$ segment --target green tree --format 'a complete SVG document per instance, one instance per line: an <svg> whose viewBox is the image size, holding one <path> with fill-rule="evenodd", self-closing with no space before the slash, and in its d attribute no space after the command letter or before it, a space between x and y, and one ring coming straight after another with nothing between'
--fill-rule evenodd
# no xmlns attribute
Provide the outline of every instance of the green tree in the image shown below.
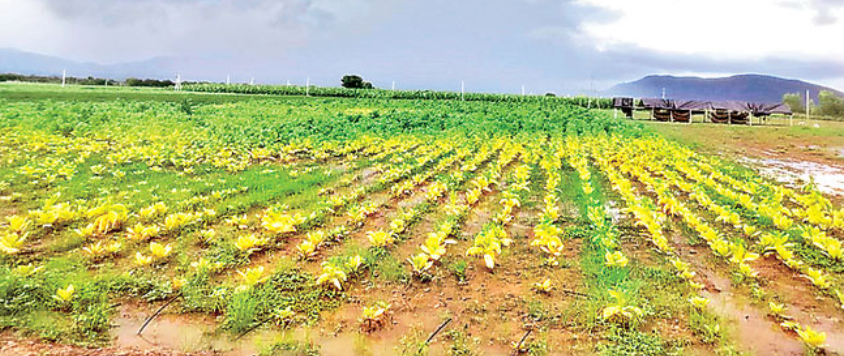
<svg viewBox="0 0 844 356"><path fill-rule="evenodd" d="M824 90L819 93L818 99L819 105L818 110L818 114L822 115L835 116L844 116L844 99L838 96L834 93L829 91Z"/></svg>
<svg viewBox="0 0 844 356"><path fill-rule="evenodd" d="M804 101L800 94L796 93L787 93L783 95L782 102L790 107L794 113L805 113L805 108Z"/></svg>
<svg viewBox="0 0 844 356"><path fill-rule="evenodd" d="M375 87L369 81L364 81L362 77L358 75L346 75L342 77L341 82L342 87L352 89L372 89Z"/></svg>

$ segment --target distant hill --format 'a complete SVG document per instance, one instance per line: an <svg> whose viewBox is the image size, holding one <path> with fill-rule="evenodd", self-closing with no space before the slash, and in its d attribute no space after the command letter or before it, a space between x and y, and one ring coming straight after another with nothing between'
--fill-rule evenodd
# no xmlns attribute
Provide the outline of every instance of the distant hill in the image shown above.
<svg viewBox="0 0 844 356"><path fill-rule="evenodd" d="M74 61L62 58L44 55L7 48L0 48L0 73L12 73L28 75L60 76L65 69L68 76L77 77L86 77L90 76L121 80L129 77L167 79L175 76L171 59L167 58L156 58L144 61L106 65L100 64Z"/></svg>
<svg viewBox="0 0 844 356"><path fill-rule="evenodd" d="M822 90L833 91L844 98L844 93L834 89L802 81L763 75L748 74L721 78L680 77L670 76L648 76L633 82L619 84L604 92L605 96L627 96L639 98L647 97L660 98L665 88L666 98L673 99L699 100L710 101L732 100L762 102L780 102L785 93L804 93L809 89L811 98L817 102L818 93Z"/></svg>

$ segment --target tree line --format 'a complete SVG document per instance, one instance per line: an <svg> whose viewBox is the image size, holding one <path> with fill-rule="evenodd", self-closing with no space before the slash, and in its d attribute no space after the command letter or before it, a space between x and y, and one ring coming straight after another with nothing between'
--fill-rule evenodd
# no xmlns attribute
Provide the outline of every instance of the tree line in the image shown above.
<svg viewBox="0 0 844 356"><path fill-rule="evenodd" d="M810 114L816 115L844 117L844 99L833 92L825 90L819 92L817 105L813 100L809 100L809 108ZM783 103L788 104L795 113L806 113L806 97L798 93L788 93L783 95Z"/></svg>
<svg viewBox="0 0 844 356"><path fill-rule="evenodd" d="M89 76L84 78L76 77L65 77L65 83L77 85L96 85L101 86L110 85L119 85L137 87L172 87L176 83L168 79L165 80L153 79L128 78L123 81L119 81L111 79L99 78ZM0 82L8 82L15 81L19 82L46 83L58 84L62 83L62 76L56 76L25 75L13 73L4 73L0 75ZM185 85L189 82L183 82Z"/></svg>

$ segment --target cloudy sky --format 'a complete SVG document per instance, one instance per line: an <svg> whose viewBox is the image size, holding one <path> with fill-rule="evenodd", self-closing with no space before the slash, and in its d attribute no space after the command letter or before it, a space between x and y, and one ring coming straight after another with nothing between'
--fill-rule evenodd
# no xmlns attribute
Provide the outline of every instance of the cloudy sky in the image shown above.
<svg viewBox="0 0 844 356"><path fill-rule="evenodd" d="M359 73L379 87L422 88L459 90L461 79L471 91L519 92L523 84L529 92L583 93L650 74L668 74L712 76L750 72L797 78L844 88L844 49L840 34L844 34L844 0L367 0L0 0L0 48L12 48L81 61L109 64L157 59L159 64L187 78L224 81L228 74L236 81L303 83L308 76L317 85L338 85L341 74Z"/></svg>

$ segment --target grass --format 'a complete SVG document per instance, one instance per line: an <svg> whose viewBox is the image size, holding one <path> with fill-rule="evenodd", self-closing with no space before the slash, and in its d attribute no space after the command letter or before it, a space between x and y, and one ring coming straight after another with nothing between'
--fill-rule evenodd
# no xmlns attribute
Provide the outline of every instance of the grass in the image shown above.
<svg viewBox="0 0 844 356"><path fill-rule="evenodd" d="M268 280L257 286L249 287L237 287L232 293L225 310L225 317L224 328L234 333L242 333L262 321L273 318L279 311L289 309L295 313L294 319L305 324L311 324L317 321L323 311L335 309L342 304L345 298L342 293L318 287L313 283L314 277L286 266L282 264L277 271L270 276Z"/></svg>
<svg viewBox="0 0 844 356"><path fill-rule="evenodd" d="M449 345L445 353L450 356L473 356L479 354L477 344L477 340L473 340L466 332L465 330L454 329L443 333L446 338L450 341Z"/></svg>
<svg viewBox="0 0 844 356"><path fill-rule="evenodd" d="M593 233L590 222L580 219L566 229L567 238L581 238L584 242L580 257L580 266L588 299L575 302L565 313L574 317L577 325L589 333L600 338L596 351L605 355L655 355L682 354L683 341L666 340L657 331L649 331L654 323L675 321L687 308L684 291L673 272L668 269L665 257L654 253L655 266L633 257L626 267L605 268L604 247L596 244L592 239ZM577 188L563 188L563 198L573 201L581 212L585 212L590 204L602 205L611 198L611 192L603 183L603 178L593 172L591 180L595 191L588 199L582 192L580 178L574 171L565 170L563 187L569 186ZM601 318L603 309L614 302L607 293L610 289L623 290L628 298L628 304L641 308L648 323L644 326L637 319L619 325ZM620 238L622 246L631 246L638 237L623 233Z"/></svg>
<svg viewBox="0 0 844 356"><path fill-rule="evenodd" d="M644 333L639 331L613 327L610 330L606 338L609 343L600 345L598 349L602 355L611 356L641 356L674 355L678 355L682 354L678 350L674 350L664 342L658 334L648 333Z"/></svg>
<svg viewBox="0 0 844 356"><path fill-rule="evenodd" d="M114 311L110 296L117 295L154 300L168 296L173 292L168 287L146 278L142 275L129 275L106 270L94 275L86 269L79 258L57 257L47 260L42 270L33 272L25 277L20 275L20 271L10 271L4 267L0 274L0 296L4 301L0 315L0 325L17 328L27 334L33 334L44 339L82 345L101 345L109 341L107 332L111 326L110 319ZM70 301L60 302L52 298L57 289L62 289L72 284L76 291ZM55 311L65 311L70 313L59 313Z"/></svg>
<svg viewBox="0 0 844 356"><path fill-rule="evenodd" d="M288 337L279 341L264 349L257 355L262 356L320 356L320 347L312 343L293 339Z"/></svg>
<svg viewBox="0 0 844 356"><path fill-rule="evenodd" d="M820 123L821 127L799 126L753 127L732 125L704 124L687 125L653 122L645 122L645 127L673 141L687 145L699 152L722 155L729 158L764 155L766 152L780 156L797 155L802 158L841 161L839 149L844 148L844 122L825 121Z"/></svg>
<svg viewBox="0 0 844 356"><path fill-rule="evenodd" d="M466 270L467 272L468 262L465 260L462 259L449 262L447 266L448 271L454 276L458 283L465 283L467 279L467 275Z"/></svg>

